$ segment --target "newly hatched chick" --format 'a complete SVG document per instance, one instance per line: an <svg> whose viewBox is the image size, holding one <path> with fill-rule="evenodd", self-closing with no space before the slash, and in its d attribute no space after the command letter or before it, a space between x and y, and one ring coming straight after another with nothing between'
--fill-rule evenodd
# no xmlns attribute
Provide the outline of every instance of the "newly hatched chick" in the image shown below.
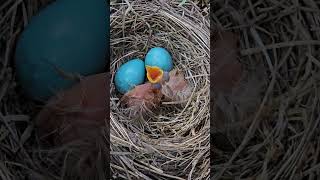
<svg viewBox="0 0 320 180"><path fill-rule="evenodd" d="M57 147L63 147L71 151L72 151L65 159L66 165L65 169L66 173L74 179L78 177L82 179L95 179L98 174L97 169L103 169L107 167L108 162L103 154L107 152L102 152L109 146L107 141L105 139L103 131L109 129L109 124L107 111L108 101L107 79L109 79L109 73L100 73L102 74L93 75L85 78L76 85L69 89L59 93L56 97L51 99L43 108L36 118L35 123L37 127L38 133L41 139L47 140ZM50 151L58 151L60 148L56 148Z"/></svg>
<svg viewBox="0 0 320 180"><path fill-rule="evenodd" d="M162 83L162 86L161 91L164 96L166 101L177 101L182 102L187 100L191 96L192 92L192 87L187 81L184 76L184 74L177 69L173 69L175 70L170 71L168 79Z"/></svg>
<svg viewBox="0 0 320 180"><path fill-rule="evenodd" d="M147 72L147 77L149 81L153 84L155 89L160 89L164 97L164 101L184 101L188 99L191 95L192 93L192 89L191 85L187 82L184 76L184 74L177 69L174 69L169 72L164 71L158 67L154 66L152 67L146 66Z"/></svg>
<svg viewBox="0 0 320 180"><path fill-rule="evenodd" d="M160 104L161 100L168 101L186 101L190 96L192 92L192 88L189 84L185 79L183 74L176 69L169 72L164 71L160 68L156 66L146 66L147 76L148 82L144 84L136 86L135 88L127 93L121 98L121 102L126 105L129 111L129 118L136 118L143 117L147 112L151 112L157 108Z"/></svg>
<svg viewBox="0 0 320 180"><path fill-rule="evenodd" d="M78 138L87 137L88 133L92 133L95 134L96 129L106 124L105 119L107 115L107 72L95 75L89 76L83 79L80 83L65 91L61 92L55 97L51 99L38 115L36 118L36 124L39 128L39 133L41 137L52 136L55 144L66 143ZM92 127L93 131L89 131Z"/></svg>
<svg viewBox="0 0 320 180"><path fill-rule="evenodd" d="M133 89L128 92L122 97L120 101L127 109L129 113L129 118L135 119L139 118L143 118L147 113L147 112L151 112L159 106L161 101L162 95L160 91L160 87L158 83L162 80L163 76L163 72L160 68L151 66L146 66L147 76L150 82L135 86L134 89Z"/></svg>
<svg viewBox="0 0 320 180"><path fill-rule="evenodd" d="M134 119L139 117L143 117L148 111L151 111L157 107L160 103L162 96L161 92L157 89L150 83L144 83L146 84L139 85L127 93L121 98L121 102L125 104L126 104L127 107L129 111L129 117Z"/></svg>
<svg viewBox="0 0 320 180"><path fill-rule="evenodd" d="M213 57L213 65L212 82L211 80L214 99L214 106L212 106L214 114L214 118L212 124L215 129L220 131L226 128L229 125L228 120L229 119L235 120L233 117L229 118L223 116L229 116L229 117L234 115L232 105L227 100L231 95L231 94L234 89L239 83L243 74L243 69L241 65L237 60L239 51L238 44L238 38L235 34L228 32L220 31L216 31L212 34L214 34L212 43L214 56Z"/></svg>

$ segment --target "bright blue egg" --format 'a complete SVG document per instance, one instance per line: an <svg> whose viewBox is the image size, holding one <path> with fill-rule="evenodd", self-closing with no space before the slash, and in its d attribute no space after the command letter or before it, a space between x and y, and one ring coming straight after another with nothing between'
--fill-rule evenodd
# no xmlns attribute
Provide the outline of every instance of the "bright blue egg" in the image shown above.
<svg viewBox="0 0 320 180"><path fill-rule="evenodd" d="M145 66L143 61L139 59L133 59L120 66L120 67L116 73L115 76L115 84L116 88L120 93L124 94L132 89L136 86L141 84L144 83L145 77Z"/></svg>
<svg viewBox="0 0 320 180"><path fill-rule="evenodd" d="M63 90L73 85L76 81L65 79L57 69L57 68L67 73L84 75L85 76L105 71L108 63L106 56L109 40L108 36L109 32L108 28L109 8L105 0L57 0L49 5L32 18L30 22L19 38L15 55L17 76L20 84L28 96L36 100L44 101L51 97L58 91Z"/></svg>
<svg viewBox="0 0 320 180"><path fill-rule="evenodd" d="M170 54L166 49L160 47L157 47L150 49L145 58L145 65L152 66L156 66L162 69L163 70L168 72L172 70L173 69L173 65L172 58Z"/></svg>

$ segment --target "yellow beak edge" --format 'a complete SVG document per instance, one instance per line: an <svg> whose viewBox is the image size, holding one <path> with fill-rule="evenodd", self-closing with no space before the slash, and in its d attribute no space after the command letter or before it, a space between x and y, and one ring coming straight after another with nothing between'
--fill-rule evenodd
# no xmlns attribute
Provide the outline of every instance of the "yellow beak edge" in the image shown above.
<svg viewBox="0 0 320 180"><path fill-rule="evenodd" d="M147 75L147 79L152 83L156 83L160 82L163 76L163 70L156 66L146 66Z"/></svg>

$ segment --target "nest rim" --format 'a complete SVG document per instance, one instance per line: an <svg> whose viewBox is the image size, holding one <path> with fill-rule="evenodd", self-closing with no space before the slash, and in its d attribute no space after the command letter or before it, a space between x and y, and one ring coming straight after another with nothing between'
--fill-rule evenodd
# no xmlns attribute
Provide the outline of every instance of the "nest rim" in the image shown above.
<svg viewBox="0 0 320 180"><path fill-rule="evenodd" d="M210 99L209 92L209 42L210 36L208 16L204 16L198 6L191 2L181 7L178 2L162 1L129 1L130 4L112 3L111 8L114 13L110 16L111 28L111 51L110 73L111 77L110 92L110 109L111 169L123 177L129 176L139 178L148 179L148 175L160 179L168 178L179 179L189 178L196 179L204 179L209 178L209 151L210 147L209 138L210 127L209 108ZM148 49L156 46L165 47L173 57L174 67L183 72L187 80L193 87L193 92L187 103L179 107L175 102L161 103L160 114L151 114L144 121L132 122L118 102L121 97L116 91L113 81L116 70L120 65L128 60L135 58L143 59ZM161 132L153 133L158 129L165 129ZM180 164L179 170L172 166ZM119 153L129 155L120 157ZM153 163L148 159L153 158Z"/></svg>

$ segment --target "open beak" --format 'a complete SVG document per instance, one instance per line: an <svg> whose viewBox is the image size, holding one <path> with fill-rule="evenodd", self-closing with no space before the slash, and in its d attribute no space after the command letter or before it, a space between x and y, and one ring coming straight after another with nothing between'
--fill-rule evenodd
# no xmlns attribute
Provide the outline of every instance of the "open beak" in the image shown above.
<svg viewBox="0 0 320 180"><path fill-rule="evenodd" d="M156 66L146 66L147 76L148 80L152 83L159 83L162 79L164 73L163 70Z"/></svg>

